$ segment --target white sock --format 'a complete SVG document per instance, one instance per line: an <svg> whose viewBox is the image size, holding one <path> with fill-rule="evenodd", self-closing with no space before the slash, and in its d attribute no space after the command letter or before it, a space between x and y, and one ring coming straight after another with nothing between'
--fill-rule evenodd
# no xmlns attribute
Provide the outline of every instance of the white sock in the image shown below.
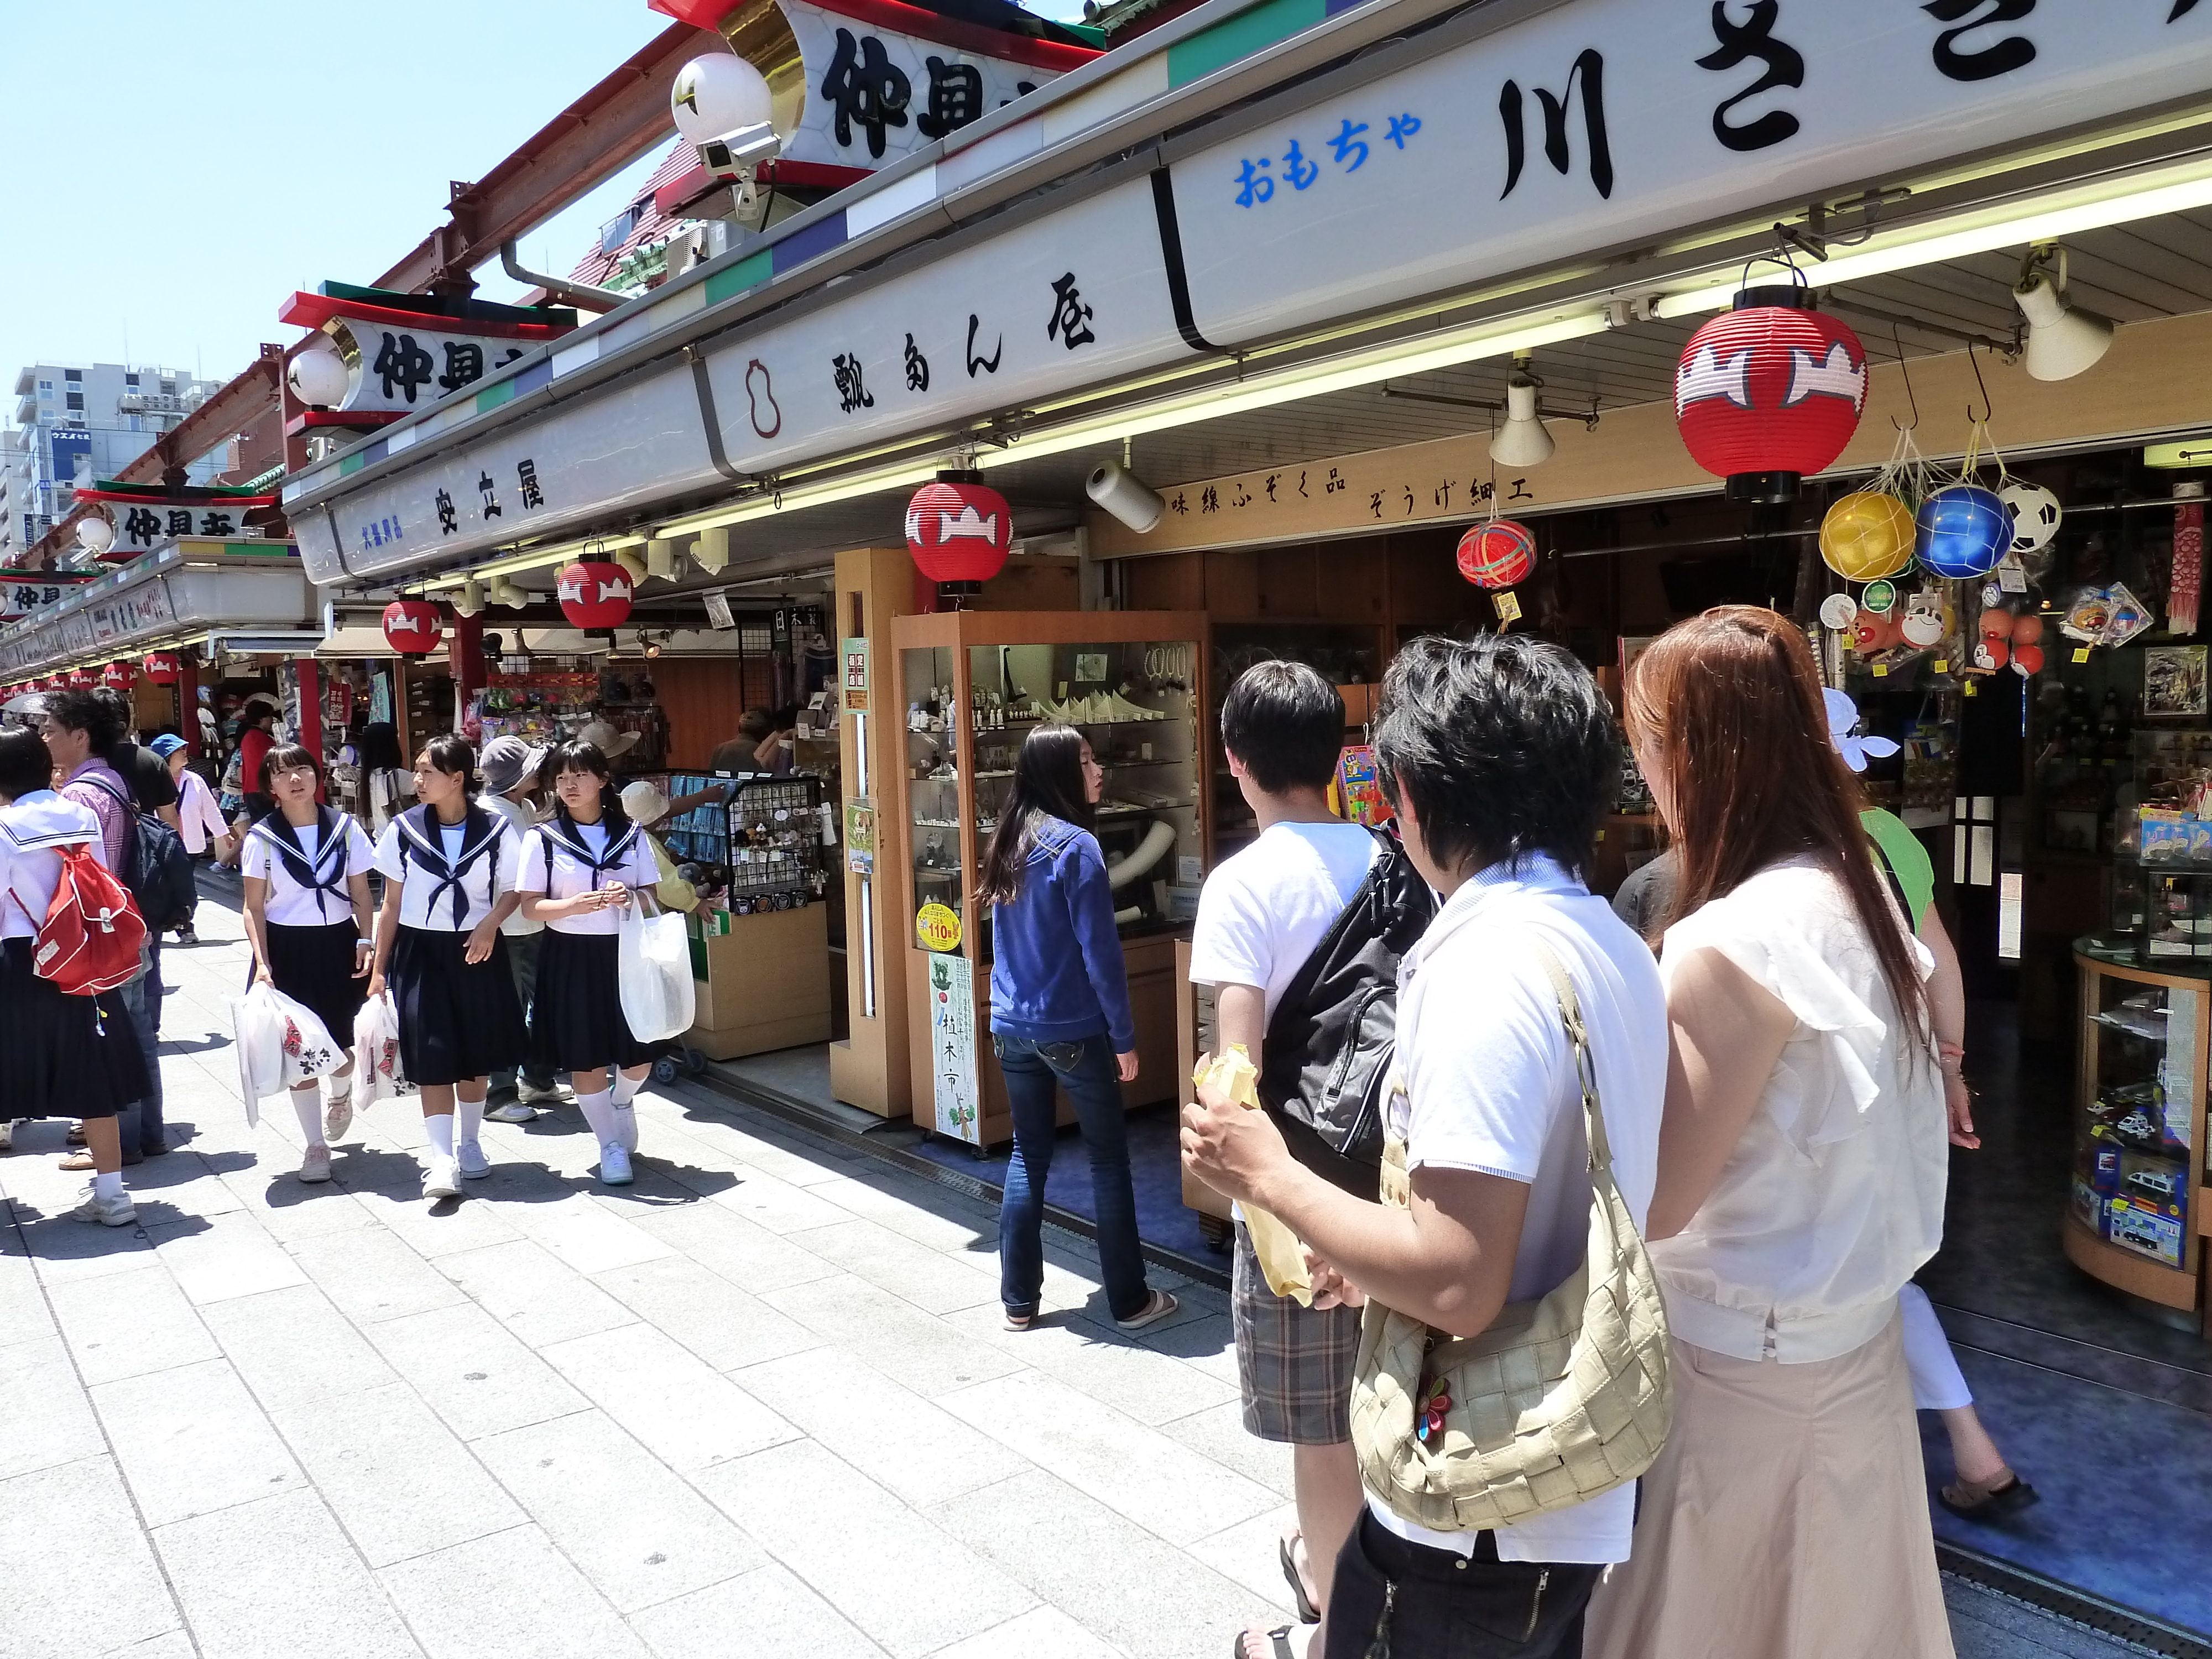
<svg viewBox="0 0 2212 1659"><path fill-rule="evenodd" d="M322 1079L323 1089L326 1100L332 1103L349 1098L352 1083L351 1069L349 1065L346 1070Z"/></svg>
<svg viewBox="0 0 2212 1659"><path fill-rule="evenodd" d="M634 1079L617 1069L613 1075L611 1082L611 1092L613 1103L618 1108L628 1108L650 1076L649 1071Z"/></svg>
<svg viewBox="0 0 2212 1659"><path fill-rule="evenodd" d="M457 1096L457 1139L459 1144L471 1146L478 1144L486 1102L483 1097L473 1100Z"/></svg>
<svg viewBox="0 0 2212 1659"><path fill-rule="evenodd" d="M594 1094L586 1094L578 1091L576 1097L579 1107L599 1144L603 1146L618 1143L618 1138L611 1091L605 1090Z"/></svg>
<svg viewBox="0 0 2212 1659"><path fill-rule="evenodd" d="M453 1157L453 1138L454 1119L452 1114L425 1115L423 1121L429 1146L434 1155L449 1159Z"/></svg>
<svg viewBox="0 0 2212 1659"><path fill-rule="evenodd" d="M290 1090L289 1094L307 1146L323 1145L325 1140L322 1107L318 1091L312 1086Z"/></svg>
<svg viewBox="0 0 2212 1659"><path fill-rule="evenodd" d="M94 1196L105 1199L121 1198L125 1192L122 1176L119 1171L109 1172L97 1172L94 1175L92 1185Z"/></svg>

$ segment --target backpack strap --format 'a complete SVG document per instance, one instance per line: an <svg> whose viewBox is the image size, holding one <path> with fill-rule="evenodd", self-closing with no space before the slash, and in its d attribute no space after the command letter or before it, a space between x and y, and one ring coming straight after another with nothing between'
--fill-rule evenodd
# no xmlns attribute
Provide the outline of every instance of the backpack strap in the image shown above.
<svg viewBox="0 0 2212 1659"><path fill-rule="evenodd" d="M1393 878L1395 859L1404 856L1401 845L1387 830L1372 826L1369 832L1381 846L1378 855L1372 859L1358 888L1343 907L1277 1000L1274 1018L1297 1017L1311 994L1316 980L1332 958L1346 932L1364 915L1370 901L1381 899L1381 887ZM1267 1036L1273 1036L1273 1018Z"/></svg>

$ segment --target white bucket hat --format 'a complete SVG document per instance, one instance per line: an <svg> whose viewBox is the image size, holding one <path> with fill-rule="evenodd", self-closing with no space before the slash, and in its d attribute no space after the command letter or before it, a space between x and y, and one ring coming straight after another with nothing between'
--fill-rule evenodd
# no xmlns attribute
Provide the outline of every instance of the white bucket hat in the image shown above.
<svg viewBox="0 0 2212 1659"><path fill-rule="evenodd" d="M603 720L593 720L575 734L578 740L592 743L610 761L626 753L640 741L640 733L617 731L611 724Z"/></svg>

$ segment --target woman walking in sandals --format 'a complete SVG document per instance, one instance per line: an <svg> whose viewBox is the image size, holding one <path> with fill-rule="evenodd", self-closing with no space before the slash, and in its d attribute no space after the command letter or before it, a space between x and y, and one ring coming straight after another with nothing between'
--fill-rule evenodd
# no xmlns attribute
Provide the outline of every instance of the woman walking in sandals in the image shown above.
<svg viewBox="0 0 2212 1659"><path fill-rule="evenodd" d="M524 918L545 922L529 1034L529 1058L540 1066L568 1073L578 1103L599 1146L599 1179L611 1187L631 1182L630 1155L638 1144L633 1099L649 1073L652 1050L631 1032L621 1006L617 936L623 912L640 893L649 893L658 878L651 848L641 828L629 819L611 784L609 760L595 743L579 739L559 744L546 763L555 796L554 817L528 833L519 878Z"/></svg>
<svg viewBox="0 0 2212 1659"><path fill-rule="evenodd" d="M460 1181L489 1175L479 1139L489 1076L518 1063L525 1044L524 1024L498 927L519 903L520 841L507 821L475 803L474 750L458 737L441 737L426 744L413 769L417 805L391 823L375 846L375 866L387 879L368 995L392 995L405 1075L419 1087L429 1152L422 1192L431 1200L459 1196Z"/></svg>
<svg viewBox="0 0 2212 1659"><path fill-rule="evenodd" d="M252 786L273 802L273 810L248 828L241 860L245 927L253 953L252 979L304 1005L321 1020L335 1043L349 1051L373 960L372 911L368 879L374 849L356 821L317 800L325 777L321 761L307 748L292 744L270 749ZM307 1146L297 1178L307 1184L327 1182L331 1174L331 1147L352 1123L351 1059L329 1079L326 1112L315 1079L294 1085L289 1093Z"/></svg>
<svg viewBox="0 0 2212 1659"><path fill-rule="evenodd" d="M991 981L992 1042L1008 1089L1015 1138L1001 1210L1002 1301L1008 1328L1028 1329L1038 1314L1042 1274L1041 1232L1046 1183L1056 1134L1055 1085L1065 1086L1073 1101L1091 1164L1101 1267L1110 1310L1119 1328L1133 1332L1175 1312L1176 1298L1148 1286L1139 1247L1121 1085L1136 1078L1139 1059L1114 902L1100 847L1089 828L1105 775L1082 735L1072 726L1049 723L1032 729L1019 751L1013 785L988 845L975 902L991 906L994 955Z"/></svg>

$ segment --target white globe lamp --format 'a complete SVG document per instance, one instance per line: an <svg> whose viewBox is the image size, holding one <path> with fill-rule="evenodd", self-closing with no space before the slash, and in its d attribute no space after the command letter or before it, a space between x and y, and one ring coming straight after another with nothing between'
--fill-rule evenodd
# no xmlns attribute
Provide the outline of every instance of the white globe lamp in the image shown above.
<svg viewBox="0 0 2212 1659"><path fill-rule="evenodd" d="M311 344L292 356L286 375L295 397L310 407L328 408L342 404L349 389L350 373L342 356L333 345Z"/></svg>
<svg viewBox="0 0 2212 1659"><path fill-rule="evenodd" d="M115 532L111 523L105 517L94 516L80 520L76 527L76 538L79 545L97 557L112 549L115 540Z"/></svg>
<svg viewBox="0 0 2212 1659"><path fill-rule="evenodd" d="M671 112L682 136L696 148L702 164L716 178L736 179L747 168L775 155L781 143L773 124L773 95L764 75L750 62L731 53L711 53L688 62L678 72L671 88Z"/></svg>

